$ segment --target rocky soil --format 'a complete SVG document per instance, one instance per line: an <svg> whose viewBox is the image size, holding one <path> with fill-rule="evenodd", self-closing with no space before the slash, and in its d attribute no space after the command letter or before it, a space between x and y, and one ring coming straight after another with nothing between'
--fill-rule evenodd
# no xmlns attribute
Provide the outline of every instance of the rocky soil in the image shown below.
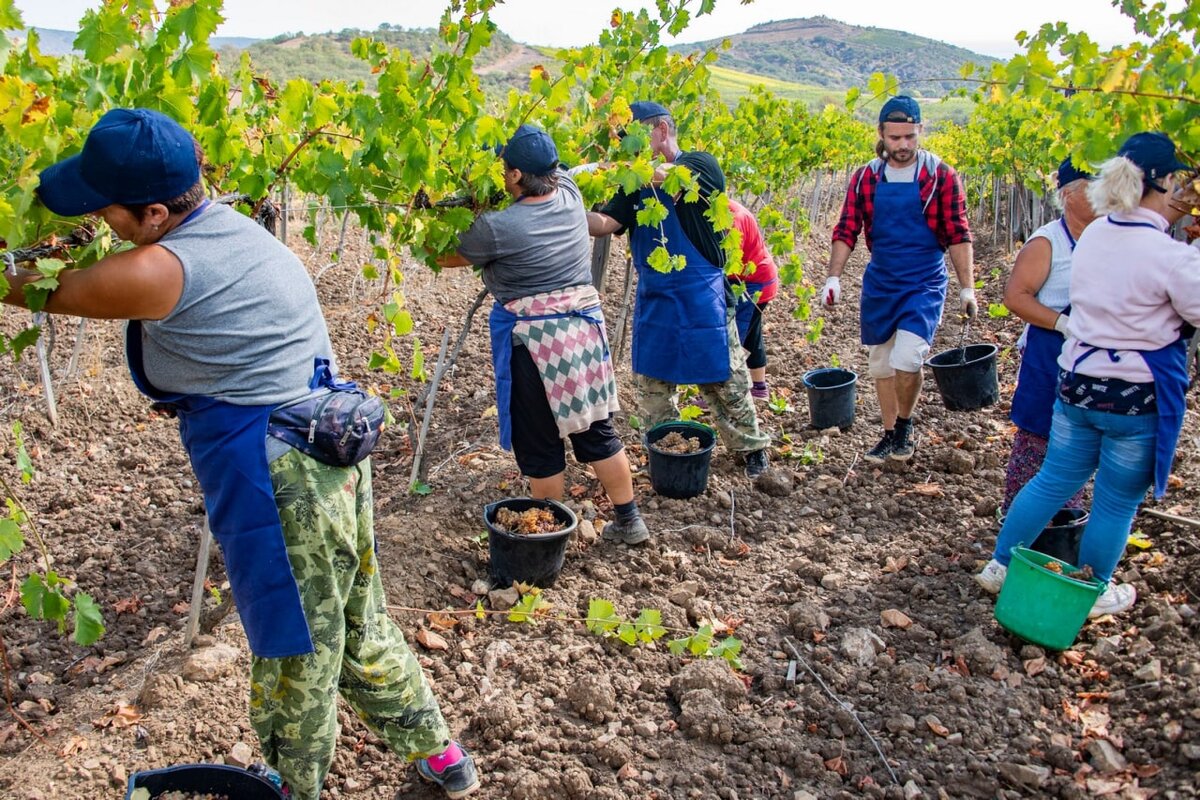
<svg viewBox="0 0 1200 800"><path fill-rule="evenodd" d="M844 305L825 313L825 334L812 344L786 296L770 305L767 326L776 411L759 406L775 444L773 476L755 488L719 445L706 494L689 501L658 498L639 471L638 495L655 538L640 549L611 544L596 535L612 512L595 479L576 463L569 468L569 502L583 520L536 625L426 612L471 608L488 588L482 505L524 491L511 456L498 449L487 337L479 319L455 370L442 381L426 453L432 495L409 493L412 448L402 423L390 428L374 457L377 527L383 575L394 615L419 652L454 728L476 755L484 778L480 798L975 798L1194 797L1200 789L1200 617L1200 549L1192 526L1139 515L1136 525L1153 544L1129 551L1118 577L1135 584L1142 599L1130 613L1089 623L1069 652L1050 653L1012 638L992 620L993 601L970 578L990 553L1011 433L1006 403L971 413L946 411L930 377L917 414L918 454L908 466L871 467L860 456L879 436L878 410L868 382L859 386L856 422L848 432L810 430L802 373L834 362L865 375L865 352L857 343L856 287L847 279ZM131 772L190 762L250 763L259 755L246 716L248 650L234 614L185 650L183 640L203 507L172 421L151 415L124 372L117 323L88 323L75 374L65 375L75 322L60 319L53 356L61 420L50 426L30 357L0 376L5 419L23 421L38 475L19 488L56 565L101 602L109 632L96 646L80 648L8 604L0 619L11 713L0 714L0 795L25 800L120 798ZM344 372L377 387L408 390L391 404L400 423L411 416L417 381L364 370L373 341L365 322L377 293L352 274L368 249L354 236L340 265L329 267L334 231L320 250L292 241L318 280ZM596 636L579 624L593 598L607 599L626 617L658 608L667 627L689 630L706 622L743 640L743 670ZM436 797L343 708L341 742L325 798ZM403 285L431 371L444 326L457 331L479 285L469 271L436 276L412 264ZM1197 423L1188 416L1173 488L1157 510L1197 517ZM1011 397L1018 327L1012 320L983 318L971 338L999 344L1002 396ZM624 411L618 425L639 468L646 455L627 414L635 412L626 356L619 373ZM982 250L983 302L997 302L1010 256ZM622 259L615 253L605 295L614 348L619 339ZM220 555L213 552L208 607L225 591ZM6 424L2 474L14 486L16 472ZM936 350L957 346L959 324L948 318ZM19 584L33 557L27 550L4 577ZM822 236L806 255L811 272L821 272Z"/></svg>

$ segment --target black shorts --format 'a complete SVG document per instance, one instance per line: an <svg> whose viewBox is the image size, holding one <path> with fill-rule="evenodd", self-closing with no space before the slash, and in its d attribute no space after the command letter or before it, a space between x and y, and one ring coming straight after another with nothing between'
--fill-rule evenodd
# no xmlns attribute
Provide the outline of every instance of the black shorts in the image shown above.
<svg viewBox="0 0 1200 800"><path fill-rule="evenodd" d="M763 335L763 317L765 309L769 301L758 303L752 316L745 336L742 340L742 347L748 351L746 361L747 367L753 369L767 367L767 357Z"/></svg>
<svg viewBox="0 0 1200 800"><path fill-rule="evenodd" d="M523 475L534 478L548 478L563 472L566 466L565 447L554 419L541 377L527 348L514 342L511 362L512 382L511 402L512 444L514 455ZM580 463L589 463L605 459L622 451L623 445L614 430L611 418L594 422L588 430L569 435L576 458Z"/></svg>

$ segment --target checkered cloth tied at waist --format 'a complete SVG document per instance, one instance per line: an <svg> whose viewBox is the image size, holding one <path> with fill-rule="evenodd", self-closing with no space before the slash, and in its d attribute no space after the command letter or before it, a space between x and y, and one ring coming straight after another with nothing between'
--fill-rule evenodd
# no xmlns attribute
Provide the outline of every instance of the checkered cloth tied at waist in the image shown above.
<svg viewBox="0 0 1200 800"><path fill-rule="evenodd" d="M586 431L595 421L605 420L619 408L615 379L598 292L589 284L527 296L504 304L505 309L518 317L513 334L529 351L541 377L560 436Z"/></svg>

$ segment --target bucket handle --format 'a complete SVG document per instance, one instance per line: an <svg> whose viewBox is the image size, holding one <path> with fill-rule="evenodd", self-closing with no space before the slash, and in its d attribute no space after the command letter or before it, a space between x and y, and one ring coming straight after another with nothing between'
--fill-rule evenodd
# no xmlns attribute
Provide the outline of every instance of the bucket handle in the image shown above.
<svg viewBox="0 0 1200 800"><path fill-rule="evenodd" d="M966 315L960 315L963 321L959 341L959 347L960 353L959 364L965 364L967 360L966 344L970 329L971 323L971 318Z"/></svg>

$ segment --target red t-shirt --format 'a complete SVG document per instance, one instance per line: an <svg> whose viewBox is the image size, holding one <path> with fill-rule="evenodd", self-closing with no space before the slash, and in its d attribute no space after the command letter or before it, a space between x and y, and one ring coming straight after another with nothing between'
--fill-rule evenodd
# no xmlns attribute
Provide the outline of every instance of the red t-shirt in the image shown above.
<svg viewBox="0 0 1200 800"><path fill-rule="evenodd" d="M778 275L777 268L763 238L761 231L753 214L741 204L731 199L728 203L734 219L734 227L742 233L742 255L744 264L747 270L753 265L753 271L731 276L730 281L767 284L762 290L757 302L761 304L772 300L776 295L778 287Z"/></svg>

